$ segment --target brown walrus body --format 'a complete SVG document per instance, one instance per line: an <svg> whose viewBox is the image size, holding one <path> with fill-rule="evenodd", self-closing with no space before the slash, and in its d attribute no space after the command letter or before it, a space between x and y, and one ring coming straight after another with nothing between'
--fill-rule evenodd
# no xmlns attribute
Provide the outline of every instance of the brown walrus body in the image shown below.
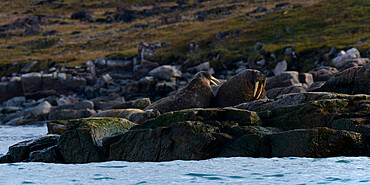
<svg viewBox="0 0 370 185"><path fill-rule="evenodd" d="M241 72L234 76L220 87L215 98L214 106L219 107L224 107L237 105L241 103L249 102L254 100L261 99L265 98L266 94L265 88L266 82L266 78L264 74L257 70L248 69Z"/></svg>
<svg viewBox="0 0 370 185"><path fill-rule="evenodd" d="M178 92L174 94L159 100L155 102L149 106L145 108L145 110L152 109L157 109L160 113L164 113L168 112L192 108L204 108L209 107L213 101L214 97L210 84L215 79L207 72L198 72L195 76L187 86Z"/></svg>

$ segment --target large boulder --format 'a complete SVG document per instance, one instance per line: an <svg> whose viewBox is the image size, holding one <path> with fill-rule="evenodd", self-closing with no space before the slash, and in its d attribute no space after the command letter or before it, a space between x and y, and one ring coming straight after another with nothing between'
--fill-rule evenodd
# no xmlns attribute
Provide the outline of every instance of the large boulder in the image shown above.
<svg viewBox="0 0 370 185"><path fill-rule="evenodd" d="M164 80L171 80L171 78L181 77L181 72L177 67L168 65L164 65L159 67L158 67L150 71L149 74L150 75L159 79Z"/></svg>
<svg viewBox="0 0 370 185"><path fill-rule="evenodd" d="M238 105L236 107L254 111L256 112L263 122L263 126L271 126L280 128L284 130L306 128L325 127L330 125L333 120L341 118L360 118L369 116L370 108L370 97L367 95L348 95L322 92L320 93L300 93L283 95L274 100L262 100Z"/></svg>
<svg viewBox="0 0 370 185"><path fill-rule="evenodd" d="M267 78L266 85L266 90L267 90L279 87L288 87L292 85L295 85L300 83L299 78L299 73L295 71L286 71L281 73L279 74L281 75Z"/></svg>
<svg viewBox="0 0 370 185"><path fill-rule="evenodd" d="M42 86L41 75L40 73L26 73L28 74L23 74L21 78L22 79L23 89L25 93L33 93L42 90Z"/></svg>
<svg viewBox="0 0 370 185"><path fill-rule="evenodd" d="M369 79L370 73L370 64L367 65L348 69L347 69L337 74L329 79L324 85L319 88L314 90L314 91L319 92L332 92L350 94L370 94L370 77Z"/></svg>
<svg viewBox="0 0 370 185"><path fill-rule="evenodd" d="M326 81L337 73L338 73L338 70L336 68L325 66L326 67L322 67L311 70L309 73L312 74L313 78L315 82L318 81Z"/></svg>
<svg viewBox="0 0 370 185"><path fill-rule="evenodd" d="M105 157L103 156L101 150L103 137L107 137L112 136L118 133L124 133L128 131L135 124L125 119L117 118L88 118L84 119L69 120L66 124L67 131L59 138L58 146L61 155L66 163L81 163L103 161Z"/></svg>
<svg viewBox="0 0 370 185"><path fill-rule="evenodd" d="M109 148L109 160L141 161L157 161L180 160L197 160L206 159L219 156L217 155L222 149L226 142L231 138L229 135L221 133L217 133L217 129L201 122L196 121L194 122L183 122L175 124L169 127L162 127L154 129L140 130L129 131L121 136L118 141L106 147Z"/></svg>
<svg viewBox="0 0 370 185"><path fill-rule="evenodd" d="M59 137L59 135L47 135L36 139L34 139L23 141L14 145L10 146L9 149L8 153L6 154L11 162L20 162L28 159L31 152L44 149L57 144L57 141Z"/></svg>
<svg viewBox="0 0 370 185"><path fill-rule="evenodd" d="M32 115L36 116L40 116L49 114L51 110L51 105L48 101L44 101L38 105L31 111Z"/></svg>
<svg viewBox="0 0 370 185"><path fill-rule="evenodd" d="M271 145L271 156L278 157L288 157L292 156L299 157L323 157L346 156L357 156L361 154L360 148L362 148L362 134L346 131L340 131L327 128L316 128L314 129L302 129L294 130L273 134L269 138Z"/></svg>

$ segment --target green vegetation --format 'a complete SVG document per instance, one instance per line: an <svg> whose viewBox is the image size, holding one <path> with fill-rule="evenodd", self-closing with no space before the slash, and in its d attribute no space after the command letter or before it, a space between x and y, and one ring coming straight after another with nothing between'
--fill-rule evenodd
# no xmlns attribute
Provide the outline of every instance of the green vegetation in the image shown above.
<svg viewBox="0 0 370 185"><path fill-rule="evenodd" d="M363 51L370 48L370 40L355 44L359 40L370 36L369 16L370 4L367 0L315 0L305 1L287 0L291 5L302 4L301 8L290 8L273 11L275 5L283 2L276 0L268 0L261 3L252 3L244 1L219 0L204 2L195 7L178 12L164 13L153 16L143 17L130 23L117 22L109 23L102 23L74 20L70 19L71 14L79 10L88 10L93 11L96 18L106 18L105 12L115 13L116 7L124 5L133 10L139 11L153 8L153 2L159 7L169 7L177 5L176 1L162 2L154 0L128 1L100 1L96 0L84 1L77 1L67 0L41 4L37 1L14 0L16 1L0 1L0 25L8 24L18 19L40 14L46 16L47 25L42 25L43 32L54 30L58 31L58 34L49 36L38 35L25 37L21 35L25 29L11 30L5 33L13 35L7 38L0 38L0 66L8 65L1 71L2 75L18 69L17 66L32 61L40 61L41 68L52 62L60 64L79 65L88 60L106 56L114 53L126 58L134 57L137 53L137 45L141 42L168 42L170 47L159 51L150 58L164 64L175 62L181 64L187 59L191 59L189 64L193 64L209 61L215 69L222 69L224 63L238 57L247 56L249 61L259 60L264 55L252 49L257 42L262 42L265 53L275 53L279 60L285 59L282 54L285 47L292 46L301 57L296 62L300 70L304 71L314 67L315 57L320 57L334 46L338 49L344 49L348 47L356 47ZM195 21L195 14L221 7L230 7L235 6L236 8L229 10L231 14L215 14L209 15L206 21ZM177 14L182 14L182 21L174 24L162 24L160 18L173 16ZM266 7L270 13L257 19L253 17L262 14L244 15L260 6ZM187 53L187 46L191 42L198 43L199 47L193 54ZM214 37L221 31L228 31L232 34L218 40ZM149 26L146 28L135 28L130 26L141 23ZM196 0L186 2L189 6ZM21 64L14 67L13 62ZM28 10L32 10L32 13L24 13ZM82 32L74 35L73 31ZM141 6L130 7L137 4Z"/></svg>

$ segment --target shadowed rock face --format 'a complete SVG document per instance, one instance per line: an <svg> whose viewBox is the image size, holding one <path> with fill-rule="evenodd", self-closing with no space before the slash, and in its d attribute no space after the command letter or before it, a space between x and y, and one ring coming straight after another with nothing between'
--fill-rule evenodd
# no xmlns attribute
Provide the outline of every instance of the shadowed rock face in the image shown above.
<svg viewBox="0 0 370 185"><path fill-rule="evenodd" d="M332 92L350 94L370 94L370 64L365 65L367 66L356 67L348 69L336 74L336 75L332 77L320 88L315 90L317 92Z"/></svg>
<svg viewBox="0 0 370 185"><path fill-rule="evenodd" d="M222 107L238 105L238 104L243 103L249 102L254 100L261 99L265 98L266 93L265 89L266 81L266 77L260 72L256 70L252 70L248 69L236 75L229 80L220 87L215 98L215 107Z"/></svg>
<svg viewBox="0 0 370 185"><path fill-rule="evenodd" d="M168 112L192 108L205 108L210 107L214 97L210 84L211 79L211 75L207 72L199 72L191 81L187 86L175 94L159 100L149 106L144 110L153 109L157 109L160 113L164 113Z"/></svg>

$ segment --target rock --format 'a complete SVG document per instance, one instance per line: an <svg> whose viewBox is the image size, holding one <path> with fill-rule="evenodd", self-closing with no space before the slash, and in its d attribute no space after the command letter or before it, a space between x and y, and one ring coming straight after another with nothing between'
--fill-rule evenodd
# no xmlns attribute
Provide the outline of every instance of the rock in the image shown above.
<svg viewBox="0 0 370 185"><path fill-rule="evenodd" d="M169 82L161 82L156 84L155 89L156 94L160 96L166 96L170 93L176 91L177 87L177 85L176 81L173 81Z"/></svg>
<svg viewBox="0 0 370 185"><path fill-rule="evenodd" d="M343 71L330 78L324 85L319 88L314 90L314 91L319 92L319 91L324 92L333 92L349 94L370 94L370 77L369 79L370 73L370 64L367 64L369 65L359 67L351 68Z"/></svg>
<svg viewBox="0 0 370 185"><path fill-rule="evenodd" d="M326 127L330 125L333 120L340 118L343 116L348 117L363 117L369 114L370 108L369 95L347 95L331 93L294 93L280 96L273 100L258 101L239 105L235 107L256 111L258 115L263 122L263 126L276 127L284 130L299 129L306 129L318 127Z"/></svg>
<svg viewBox="0 0 370 185"><path fill-rule="evenodd" d="M91 20L93 17L93 12L89 11L78 11L76 12L71 15L71 19L87 20Z"/></svg>
<svg viewBox="0 0 370 185"><path fill-rule="evenodd" d="M67 120L56 120L52 121L49 121L47 122L48 134L56 134L61 135L66 132L67 128L66 127Z"/></svg>
<svg viewBox="0 0 370 185"><path fill-rule="evenodd" d="M4 101L4 105L10 107L20 107L26 102L26 98L23 96L19 96L21 97L15 97L6 101L5 103Z"/></svg>
<svg viewBox="0 0 370 185"><path fill-rule="evenodd" d="M299 78L299 73L295 71L286 71L275 77L271 77L267 78L266 85L266 90L279 87L288 87L292 85L298 84L300 83Z"/></svg>
<svg viewBox="0 0 370 185"><path fill-rule="evenodd" d="M334 130L326 128L316 128L314 129L301 129L283 132L271 135L270 139L271 143L271 156L282 157L294 156L295 157L325 157L348 156L355 156L360 154L359 148L361 148L362 142L362 138L361 134L347 131L342 131Z"/></svg>
<svg viewBox="0 0 370 185"><path fill-rule="evenodd" d="M345 66L351 59L356 59L361 57L359 51L355 48L353 48L346 51L347 52L342 51L339 53L337 57L332 60L332 64L337 68L341 68Z"/></svg>
<svg viewBox="0 0 370 185"><path fill-rule="evenodd" d="M287 70L287 64L285 60L283 61L278 63L274 69L273 71L275 76L279 76L281 74L285 71Z"/></svg>
<svg viewBox="0 0 370 185"><path fill-rule="evenodd" d="M150 75L156 78L158 78L164 80L171 80L171 78L181 77L181 71L176 68L178 67L168 65L164 65L159 67L158 67L150 71L149 74Z"/></svg>
<svg viewBox="0 0 370 185"><path fill-rule="evenodd" d="M120 69L123 70L128 71L132 71L133 67L133 61L129 61L117 60L108 60L107 62L107 66L108 68L112 68L116 70Z"/></svg>
<svg viewBox="0 0 370 185"><path fill-rule="evenodd" d="M339 71L335 68L331 67L321 67L323 68L318 68L311 71L309 73L313 75L313 78L315 82L318 81L326 81L331 77L335 75Z"/></svg>
<svg viewBox="0 0 370 185"><path fill-rule="evenodd" d="M126 109L131 108L144 109L148 106L151 105L150 99L148 98L141 98L143 99L139 99L131 101L116 105L110 108L111 109Z"/></svg>
<svg viewBox="0 0 370 185"><path fill-rule="evenodd" d="M16 144L9 147L9 150L7 154L10 158L12 162L20 162L28 159L29 155L30 152L38 150L41 150L48 147L56 145L59 137L59 135L48 135L35 139L27 140Z"/></svg>
<svg viewBox="0 0 370 185"><path fill-rule="evenodd" d="M52 146L44 149L31 152L29 156L29 160L32 162L37 162L54 163L60 163L64 162L62 159L62 158L59 153L59 150L57 146Z"/></svg>
<svg viewBox="0 0 370 185"><path fill-rule="evenodd" d="M312 74L308 73L300 73L299 75L299 79L300 83L302 83L304 88L307 89L309 88L307 87L310 87L313 83L314 82Z"/></svg>
<svg viewBox="0 0 370 185"><path fill-rule="evenodd" d="M27 63L21 70L21 72L26 73L30 72L32 68L33 67L38 64L38 61L32 61L34 62Z"/></svg>
<svg viewBox="0 0 370 185"><path fill-rule="evenodd" d="M170 126L175 123L185 121L200 121L204 122L209 121L230 122L239 123L240 126L258 125L262 124L261 123L260 119L255 112L244 110L232 108L198 108L194 109L190 109L166 113L161 115L154 120L150 120L142 124L143 127L150 128L155 128L165 126Z"/></svg>
<svg viewBox="0 0 370 185"><path fill-rule="evenodd" d="M26 73L28 74L24 74L21 76L23 87L23 89L25 93L31 93L36 92L42 90L41 75L40 73Z"/></svg>
<svg viewBox="0 0 370 185"><path fill-rule="evenodd" d="M31 111L32 115L36 116L40 116L49 114L51 110L51 106L52 107L50 103L47 101L45 101L43 102L38 105Z"/></svg>
<svg viewBox="0 0 370 185"><path fill-rule="evenodd" d="M203 63L202 63L198 65L187 69L188 72L195 73L202 71L208 71L211 75L214 74L214 70L212 74L211 66L209 62L205 62Z"/></svg>
<svg viewBox="0 0 370 185"><path fill-rule="evenodd" d="M87 100L83 100L83 101L76 102L74 105L74 109L76 110L85 109L92 109L93 111L94 107L94 103L91 101Z"/></svg>
<svg viewBox="0 0 370 185"><path fill-rule="evenodd" d="M298 85L292 85L288 87L283 87L270 89L266 91L266 97L271 98L269 99L274 99L279 96L284 94L295 93L301 93L306 92L306 88L305 88L300 84L301 85L296 84Z"/></svg>
<svg viewBox="0 0 370 185"><path fill-rule="evenodd" d="M136 109L112 109L114 110L109 110L103 111L91 117L108 117L125 118L135 123L141 124L142 123L150 119L152 119L158 117L160 114L158 110L151 110L153 109L142 111L144 110Z"/></svg>
<svg viewBox="0 0 370 185"><path fill-rule="evenodd" d="M233 136L232 140L226 144L224 149L221 151L220 156L223 157L252 157L269 156L269 147L268 149L269 144L265 138L267 136L280 131L279 129L270 127L270 128L266 127L254 126L245 126L241 127L232 127L228 134Z"/></svg>
<svg viewBox="0 0 370 185"><path fill-rule="evenodd" d="M0 94L3 96L0 96L0 103L1 103L8 99L8 95L9 96L7 92L8 84L10 83L6 82L0 82Z"/></svg>
<svg viewBox="0 0 370 185"><path fill-rule="evenodd" d="M114 100L107 100L103 101L93 100L95 107L96 110L105 110L110 109L110 108L115 106L118 105L125 103L125 99L123 97L119 97L121 98L118 98Z"/></svg>
<svg viewBox="0 0 370 185"><path fill-rule="evenodd" d="M50 119L48 120L66 120L71 119L86 118L96 114L95 110L89 109L72 110L70 109L63 109L59 110L55 110L51 111L48 118Z"/></svg>
<svg viewBox="0 0 370 185"><path fill-rule="evenodd" d="M113 136L114 134L127 132L135 124L125 119L117 118L88 118L84 119L70 120L66 123L67 130L60 138L58 144L59 149L61 154L63 158L66 163L77 163L96 162L103 161L104 157L101 152L102 142L103 138L106 137Z"/></svg>
<svg viewBox="0 0 370 185"><path fill-rule="evenodd" d="M197 160L206 159L218 156L219 151L220 152L224 145L231 137L226 134L218 133L212 128L201 122L181 122L168 127L161 127L156 129L138 130L130 131L121 136L120 140L106 147L110 149L109 161L110 160L141 161L158 161L181 160Z"/></svg>
<svg viewBox="0 0 370 185"><path fill-rule="evenodd" d="M106 66L106 60L103 58L98 58L94 60L94 62L97 66L98 67L102 68Z"/></svg>
<svg viewBox="0 0 370 185"><path fill-rule="evenodd" d="M159 66L160 65L156 62L152 62L144 60L144 61L141 62L140 65L135 65L134 68L134 73L135 77L139 78L143 77L147 75L149 71Z"/></svg>

